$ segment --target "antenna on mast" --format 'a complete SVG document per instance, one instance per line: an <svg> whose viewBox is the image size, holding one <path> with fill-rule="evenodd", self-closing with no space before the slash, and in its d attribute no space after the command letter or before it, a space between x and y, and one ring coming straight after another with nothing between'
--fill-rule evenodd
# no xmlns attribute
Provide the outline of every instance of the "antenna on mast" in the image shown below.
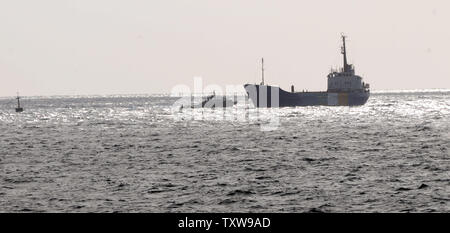
<svg viewBox="0 0 450 233"><path fill-rule="evenodd" d="M343 43L342 47L341 48L341 52L343 55L343 68L344 72L348 72L349 71L349 67L347 62L346 45L345 41L346 37L343 33L341 35Z"/></svg>
<svg viewBox="0 0 450 233"><path fill-rule="evenodd" d="M262 65L262 80L261 85L264 85L264 59L263 58L261 59Z"/></svg>

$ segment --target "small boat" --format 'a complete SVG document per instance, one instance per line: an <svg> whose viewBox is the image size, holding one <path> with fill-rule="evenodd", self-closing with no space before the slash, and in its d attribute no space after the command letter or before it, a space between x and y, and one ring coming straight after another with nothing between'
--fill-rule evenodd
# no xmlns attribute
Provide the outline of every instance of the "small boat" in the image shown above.
<svg viewBox="0 0 450 233"><path fill-rule="evenodd" d="M204 98L200 104L193 104L192 103L191 108L222 108L231 107L237 103L237 101L234 101L225 97L226 96L219 97L215 95L215 91L213 94L208 96Z"/></svg>
<svg viewBox="0 0 450 233"><path fill-rule="evenodd" d="M22 112L23 112L24 109L21 107L20 102L20 98L18 94L17 93L17 98L16 96L17 102L17 108L16 106L15 110L17 113Z"/></svg>

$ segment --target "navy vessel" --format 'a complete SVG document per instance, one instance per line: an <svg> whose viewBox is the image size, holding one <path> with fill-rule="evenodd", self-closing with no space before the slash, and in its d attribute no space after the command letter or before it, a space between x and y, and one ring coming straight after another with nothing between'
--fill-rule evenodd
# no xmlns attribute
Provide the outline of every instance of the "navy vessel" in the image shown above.
<svg viewBox="0 0 450 233"><path fill-rule="evenodd" d="M369 84L363 82L362 77L355 75L355 70L353 65L347 63L346 43L345 42L346 37L342 35L342 44L341 52L343 56L343 67L337 70L331 70L327 77L328 79L328 86L327 91L315 92L295 92L293 84L291 87L291 91L289 92L275 86L265 85L264 80L264 61L262 58L262 81L260 85L254 84L245 84L244 87L248 95L248 96L256 107L277 107L300 106L317 106L321 105L326 106L353 106L364 105L367 101L370 95Z"/></svg>

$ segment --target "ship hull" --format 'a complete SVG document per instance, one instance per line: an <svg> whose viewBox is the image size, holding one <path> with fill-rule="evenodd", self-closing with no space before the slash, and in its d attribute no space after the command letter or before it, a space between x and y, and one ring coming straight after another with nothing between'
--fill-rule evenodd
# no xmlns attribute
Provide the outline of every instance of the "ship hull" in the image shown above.
<svg viewBox="0 0 450 233"><path fill-rule="evenodd" d="M370 95L370 91L340 92L288 92L278 87L262 85L246 84L244 87L249 97L252 101L255 107L283 107L306 106L355 106L364 105L367 101Z"/></svg>

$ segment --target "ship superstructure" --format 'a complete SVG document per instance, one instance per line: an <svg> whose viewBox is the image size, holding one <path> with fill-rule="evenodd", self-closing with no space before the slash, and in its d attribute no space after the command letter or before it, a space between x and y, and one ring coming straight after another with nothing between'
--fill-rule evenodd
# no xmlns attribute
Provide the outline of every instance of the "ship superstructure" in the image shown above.
<svg viewBox="0 0 450 233"><path fill-rule="evenodd" d="M363 82L361 77L355 74L355 67L347 62L346 38L343 34L342 39L342 43L341 52L343 56L343 67L337 70L331 70L327 77L328 85L327 91L321 92L294 92L294 86L291 86L291 92L287 92L280 88L275 86L265 85L264 80L264 60L262 60L262 81L260 85L254 84L246 84L244 87L249 97L256 107L274 107L297 106L313 106L317 105L336 106L349 106L362 105L366 103L370 95L369 84Z"/></svg>

